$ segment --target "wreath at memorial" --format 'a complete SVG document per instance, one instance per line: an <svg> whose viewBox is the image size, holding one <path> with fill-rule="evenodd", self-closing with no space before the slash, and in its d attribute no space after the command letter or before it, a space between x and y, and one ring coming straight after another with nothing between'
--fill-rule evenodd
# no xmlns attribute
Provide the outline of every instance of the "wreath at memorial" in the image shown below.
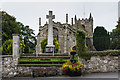
<svg viewBox="0 0 120 80"><path fill-rule="evenodd" d="M41 43L42 54L43 53L45 52L45 46L46 48L48 38L45 38ZM59 43L57 39L55 38L53 38L53 43L55 46L55 52L57 53L59 49Z"/></svg>

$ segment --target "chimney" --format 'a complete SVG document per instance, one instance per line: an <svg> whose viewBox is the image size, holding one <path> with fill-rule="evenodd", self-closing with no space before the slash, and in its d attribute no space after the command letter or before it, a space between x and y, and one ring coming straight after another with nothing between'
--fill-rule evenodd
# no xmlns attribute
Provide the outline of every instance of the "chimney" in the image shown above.
<svg viewBox="0 0 120 80"><path fill-rule="evenodd" d="M71 23L73 27L73 18L71 18Z"/></svg>
<svg viewBox="0 0 120 80"><path fill-rule="evenodd" d="M68 24L68 14L66 14L66 24Z"/></svg>
<svg viewBox="0 0 120 80"><path fill-rule="evenodd" d="M41 22L41 18L39 18L39 30L40 32Z"/></svg>
<svg viewBox="0 0 120 80"><path fill-rule="evenodd" d="M75 18L75 24L77 24L77 19L76 14L74 20Z"/></svg>
<svg viewBox="0 0 120 80"><path fill-rule="evenodd" d="M41 18L39 18L39 26L41 26Z"/></svg>

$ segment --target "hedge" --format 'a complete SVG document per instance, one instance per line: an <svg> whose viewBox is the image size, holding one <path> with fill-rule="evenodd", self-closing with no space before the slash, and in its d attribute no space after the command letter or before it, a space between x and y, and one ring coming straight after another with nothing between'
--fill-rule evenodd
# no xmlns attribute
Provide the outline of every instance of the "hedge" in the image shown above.
<svg viewBox="0 0 120 80"><path fill-rule="evenodd" d="M81 57L87 59L88 59L93 56L108 56L106 55L113 56L119 56L120 54L120 50L107 50L105 51L86 51L85 56Z"/></svg>

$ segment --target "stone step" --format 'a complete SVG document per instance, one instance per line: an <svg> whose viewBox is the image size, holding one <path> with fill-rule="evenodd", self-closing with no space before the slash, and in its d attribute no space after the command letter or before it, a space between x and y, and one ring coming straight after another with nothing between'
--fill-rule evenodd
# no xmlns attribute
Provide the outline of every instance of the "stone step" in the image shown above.
<svg viewBox="0 0 120 80"><path fill-rule="evenodd" d="M53 54L51 53L41 53L43 54L38 54L38 56L53 56ZM69 54L57 53L55 53L54 56L69 56ZM22 54L19 56L36 56L36 54Z"/></svg>
<svg viewBox="0 0 120 80"><path fill-rule="evenodd" d="M58 67L62 67L62 64L19 64L16 66L25 67L52 67L53 66Z"/></svg>
<svg viewBox="0 0 120 80"><path fill-rule="evenodd" d="M44 59L54 58L58 58L69 59L71 57L69 56L36 56L38 57L32 56L22 56L19 58L33 58L31 59L35 58Z"/></svg>
<svg viewBox="0 0 120 80"><path fill-rule="evenodd" d="M66 62L64 61L44 61L36 62L32 62L28 61L30 62L20 61L19 64L62 64Z"/></svg>

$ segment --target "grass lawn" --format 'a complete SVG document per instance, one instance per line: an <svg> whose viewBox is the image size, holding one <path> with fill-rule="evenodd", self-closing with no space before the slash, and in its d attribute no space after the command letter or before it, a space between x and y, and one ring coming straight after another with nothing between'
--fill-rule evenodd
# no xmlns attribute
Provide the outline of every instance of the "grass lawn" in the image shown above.
<svg viewBox="0 0 120 80"><path fill-rule="evenodd" d="M61 65L60 66L63 64L18 64L21 65L41 65L45 66L54 65L59 65L57 66Z"/></svg>
<svg viewBox="0 0 120 80"><path fill-rule="evenodd" d="M58 59L60 58L47 59L38 59L32 58L34 59L28 58L20 58L19 61L28 62L41 62L46 61L44 62L51 61L57 61L55 62L59 61L57 62L62 61L66 61L64 62L71 60L69 59L60 59L62 58Z"/></svg>

